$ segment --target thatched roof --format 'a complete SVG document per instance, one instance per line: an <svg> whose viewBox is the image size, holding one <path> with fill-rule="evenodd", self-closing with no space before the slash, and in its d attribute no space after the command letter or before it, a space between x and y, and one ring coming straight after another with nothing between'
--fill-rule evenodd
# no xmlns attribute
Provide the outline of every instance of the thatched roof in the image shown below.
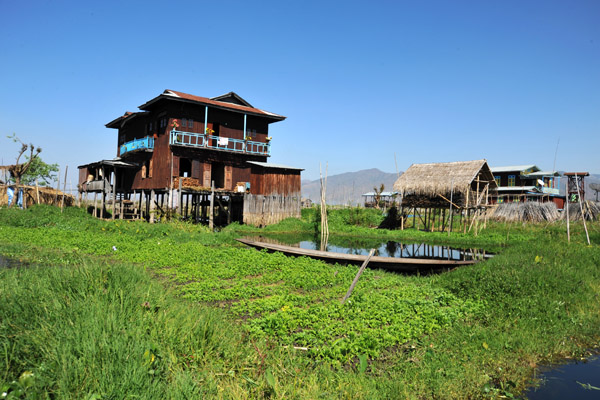
<svg viewBox="0 0 600 400"><path fill-rule="evenodd" d="M394 185L394 190L406 194L424 195L433 197L439 195L445 195L451 192L464 194L467 192L467 188L471 187L479 176L481 191L487 182L490 186L489 189L495 189L497 186L486 159L470 161L442 163L412 164L398 179Z"/></svg>

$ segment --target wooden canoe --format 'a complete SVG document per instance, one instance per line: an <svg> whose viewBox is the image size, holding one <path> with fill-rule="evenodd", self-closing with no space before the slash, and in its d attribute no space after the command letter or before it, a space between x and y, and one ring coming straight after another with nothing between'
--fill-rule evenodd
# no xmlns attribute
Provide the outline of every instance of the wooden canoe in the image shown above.
<svg viewBox="0 0 600 400"><path fill-rule="evenodd" d="M386 269L401 272L425 272L443 269L450 269L464 265L470 265L478 262L474 260L463 260L465 261L420 258L403 258L372 256L368 266L372 268ZM353 264L362 264L366 259L368 255L359 255L313 250L276 244L254 241L246 239L235 239L239 242L251 247L258 249L265 249L270 252L280 252L286 255L293 256L304 256L332 263Z"/></svg>

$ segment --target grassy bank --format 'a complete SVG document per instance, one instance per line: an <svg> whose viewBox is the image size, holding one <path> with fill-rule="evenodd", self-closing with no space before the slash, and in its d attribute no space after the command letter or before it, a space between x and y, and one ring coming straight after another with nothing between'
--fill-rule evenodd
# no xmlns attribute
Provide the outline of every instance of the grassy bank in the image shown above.
<svg viewBox="0 0 600 400"><path fill-rule="evenodd" d="M5 362L4 382L16 381L26 370L35 373L31 390L59 394L58 398L84 398L92 393L109 399L119 393L152 393L145 397L177 398L195 395L229 398L431 398L476 398L514 393L523 388L537 363L581 355L598 343L600 276L600 237L597 224L592 226L593 247L583 245L576 225L573 244L567 246L561 226L494 225L475 238L458 234L385 231L373 230L369 221L350 226L343 213L333 218L332 231L349 235L417 239L424 235L456 243L497 245L502 240L503 252L488 262L435 276L411 277L367 270L347 306L338 305L357 269L305 259L292 259L238 247L232 239L241 232L257 232L247 227L233 226L213 235L201 227L178 223L156 225L134 222L96 220L73 208L61 214L51 207L35 207L29 210L0 210L0 253L47 267L0 270L0 344ZM259 232L311 232L315 224L310 214L301 221L290 220Z"/></svg>

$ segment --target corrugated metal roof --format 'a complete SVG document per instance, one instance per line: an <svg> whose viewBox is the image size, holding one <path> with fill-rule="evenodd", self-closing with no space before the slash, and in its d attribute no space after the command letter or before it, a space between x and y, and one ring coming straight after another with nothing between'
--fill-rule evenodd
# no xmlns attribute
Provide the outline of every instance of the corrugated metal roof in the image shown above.
<svg viewBox="0 0 600 400"><path fill-rule="evenodd" d="M120 158L116 158L111 160L103 160L83 165L78 166L78 168L95 167L101 166L103 165L115 167L132 168L139 167L139 164L131 162L124 161Z"/></svg>
<svg viewBox="0 0 600 400"><path fill-rule="evenodd" d="M529 177L536 177L555 176L560 176L560 173L556 171L552 172L553 171L537 171L529 174L524 175L524 176Z"/></svg>
<svg viewBox="0 0 600 400"><path fill-rule="evenodd" d="M498 187L498 192L503 191L532 191L537 190L539 189L535 186L505 186L501 187Z"/></svg>
<svg viewBox="0 0 600 400"><path fill-rule="evenodd" d="M533 165L528 165L508 166L492 167L489 169L493 172L491 173L500 172L523 171L533 168L537 170L538 171L540 170L537 166L532 164Z"/></svg>
<svg viewBox="0 0 600 400"><path fill-rule="evenodd" d="M400 194L398 193L400 192L383 192L379 194L385 197L389 197ZM369 192L367 193L361 195L363 196L373 196L377 195L373 192Z"/></svg>
<svg viewBox="0 0 600 400"><path fill-rule="evenodd" d="M223 101L220 101L204 97L189 94L182 92L167 89L160 95L139 106L139 108L143 110L161 98L169 97L182 99L195 102L206 105L212 105L221 108L239 111L240 112L265 116L279 121L285 119L285 116L280 115L256 108L245 106Z"/></svg>
<svg viewBox="0 0 600 400"><path fill-rule="evenodd" d="M248 164L251 164L267 168L283 169L296 170L302 171L305 169L294 167L288 166L280 164L273 164L264 162L252 161L247 161Z"/></svg>

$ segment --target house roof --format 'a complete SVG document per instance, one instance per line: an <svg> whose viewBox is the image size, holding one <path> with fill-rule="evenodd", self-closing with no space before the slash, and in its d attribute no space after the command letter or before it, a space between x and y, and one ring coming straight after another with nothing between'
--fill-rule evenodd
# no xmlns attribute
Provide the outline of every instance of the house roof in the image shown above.
<svg viewBox="0 0 600 400"><path fill-rule="evenodd" d="M528 174L522 175L525 177L536 178L545 177L556 176L560 176L560 173L556 171L537 171Z"/></svg>
<svg viewBox="0 0 600 400"><path fill-rule="evenodd" d="M147 110L158 101L165 100L188 102L200 104L228 110L245 114L255 115L268 118L273 122L284 120L287 117L253 107L246 101L234 92L230 92L224 95L213 98L208 98L189 94L182 92L167 89L160 95L139 106L140 110ZM237 104L231 101L235 101L242 104Z"/></svg>
<svg viewBox="0 0 600 400"><path fill-rule="evenodd" d="M87 168L91 167L93 168L101 166L105 166L125 168L134 168L139 167L139 164L131 162L124 161L120 157L110 160L103 160L83 165L78 166L78 168Z"/></svg>
<svg viewBox="0 0 600 400"><path fill-rule="evenodd" d="M524 191L522 192L533 191L540 191L538 190L540 189L535 186L502 186L497 188L498 192L504 191L507 192L519 192Z"/></svg>
<svg viewBox="0 0 600 400"><path fill-rule="evenodd" d="M380 196L385 197L390 197L400 194L397 192L382 192L381 191ZM374 196L377 194L374 192L370 192L362 194L362 196L366 197L370 196Z"/></svg>
<svg viewBox="0 0 600 400"><path fill-rule="evenodd" d="M530 169L535 169L533 170L538 171L541 169L536 166L537 165L530 164L532 165L526 165L508 166L492 167L490 168L492 173L503 172L519 171L521 172Z"/></svg>
<svg viewBox="0 0 600 400"><path fill-rule="evenodd" d="M486 160L483 159L471 161L440 163L413 164L398 178L394 185L394 190L403 193L410 193L429 196L445 195L453 191L457 193L465 193L475 179L480 175L480 181L490 184L490 189L495 189L497 186Z"/></svg>
<svg viewBox="0 0 600 400"><path fill-rule="evenodd" d="M250 164L266 168L282 169L295 170L303 171L305 169L294 167L278 164L273 164L264 162L254 161L247 161L248 164Z"/></svg>
<svg viewBox="0 0 600 400"><path fill-rule="evenodd" d="M149 113L144 111L142 112L132 112L126 111L124 115L117 118L110 122L105 125L108 128L115 128L117 129L123 126L126 122L131 120L141 115L147 114Z"/></svg>

